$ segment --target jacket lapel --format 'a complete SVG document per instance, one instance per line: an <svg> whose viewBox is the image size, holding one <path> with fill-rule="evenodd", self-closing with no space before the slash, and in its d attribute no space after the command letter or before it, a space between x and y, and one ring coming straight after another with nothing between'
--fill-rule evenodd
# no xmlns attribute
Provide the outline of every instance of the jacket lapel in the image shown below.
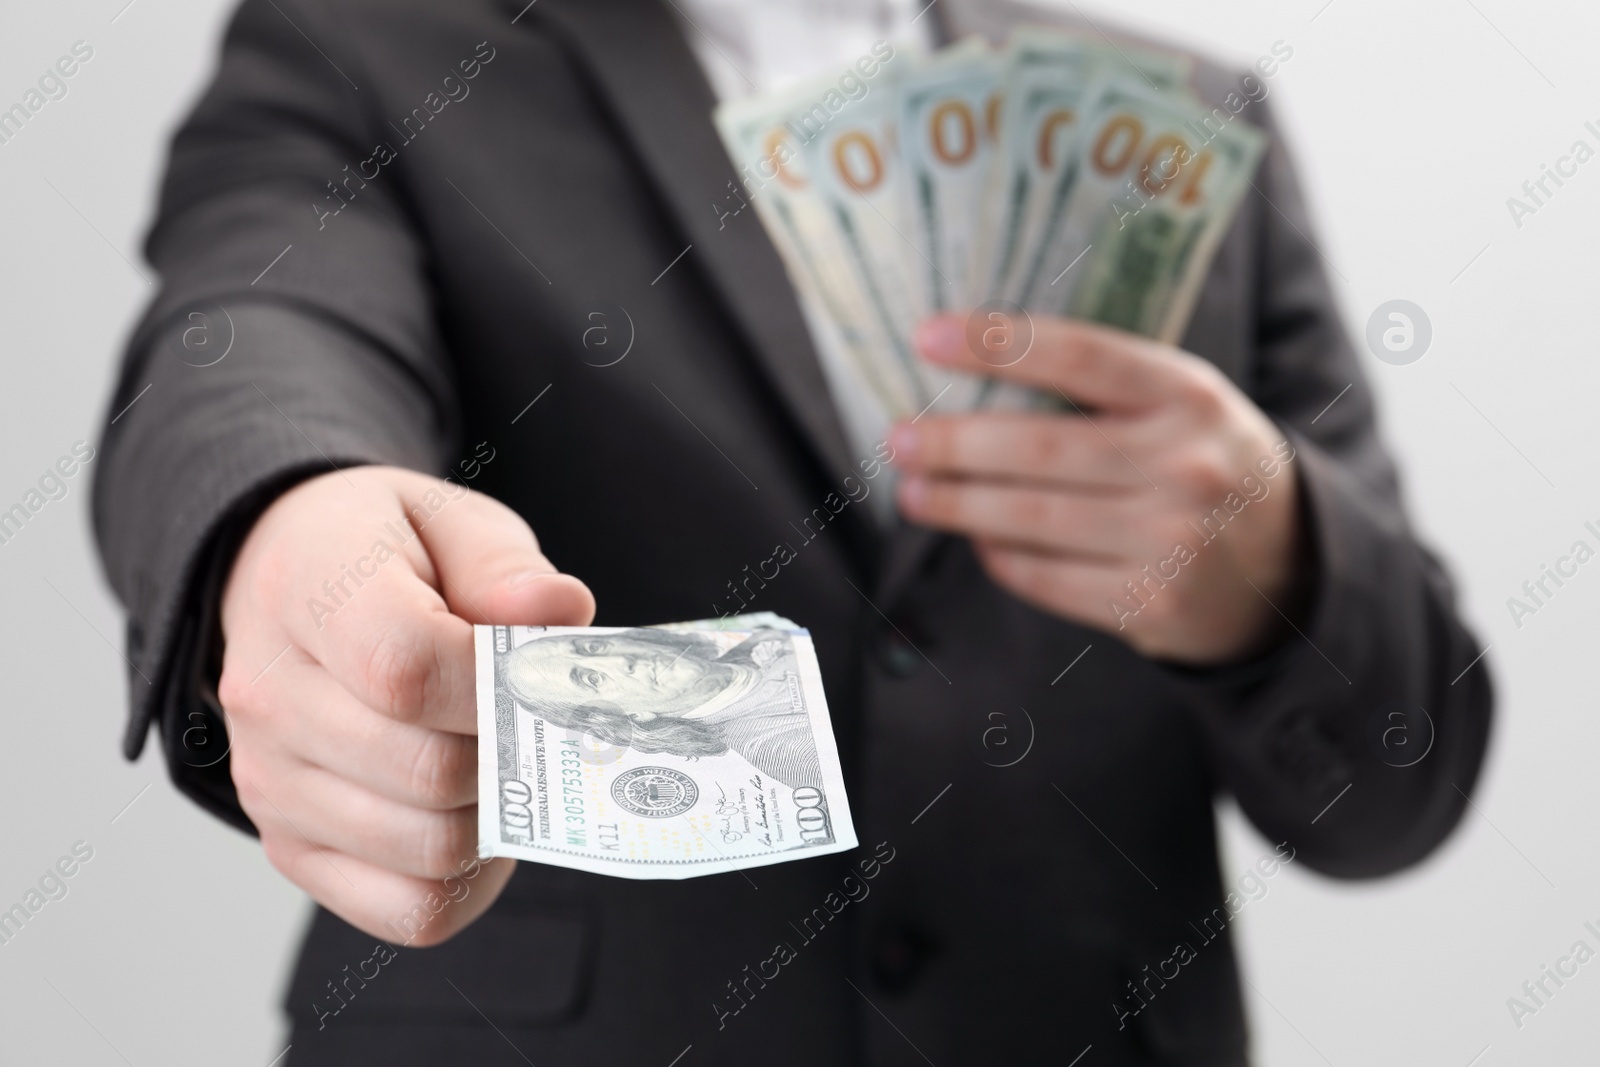
<svg viewBox="0 0 1600 1067"><path fill-rule="evenodd" d="M590 70L606 102L633 143L700 264L719 292L824 469L838 478L855 468L837 412L786 271L753 211L723 222L717 207L731 208L730 188L743 190L709 118L716 101L671 9L661 0L540 0L526 15L558 30ZM874 606L889 611L946 535L898 521L880 542L879 568L870 585ZM963 0L937 0L930 13L940 45L965 32L996 32L997 27L974 23ZM509 0L510 6L522 9L521 0Z"/></svg>
<svg viewBox="0 0 1600 1067"><path fill-rule="evenodd" d="M908 524L897 519L895 527L886 541L874 589L875 606L884 611L890 611L937 548L952 537L926 527ZM935 47L944 46L966 32L980 32L978 28L967 26L966 5L959 0L935 0L925 12L934 22L932 33Z"/></svg>
<svg viewBox="0 0 1600 1067"><path fill-rule="evenodd" d="M744 191L711 122L714 96L669 7L660 0L541 0L527 14L561 33L592 74L603 97L634 146L690 248L684 259L695 259L724 299L744 337L832 482L854 468L840 421L787 274L753 210L723 220L719 214L739 206L733 190Z"/></svg>

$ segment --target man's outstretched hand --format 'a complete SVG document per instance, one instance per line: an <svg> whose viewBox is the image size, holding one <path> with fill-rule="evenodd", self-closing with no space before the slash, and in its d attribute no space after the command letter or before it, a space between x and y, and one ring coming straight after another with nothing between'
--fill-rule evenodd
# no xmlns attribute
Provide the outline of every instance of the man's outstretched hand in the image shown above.
<svg viewBox="0 0 1600 1067"><path fill-rule="evenodd" d="M231 770L241 804L258 829L268 860L327 909L373 936L420 945L438 944L458 932L490 906L511 876L513 860L477 864L475 675L472 623L587 625L595 612L592 594L579 580L555 571L526 523L505 505L453 483L396 468L362 467L316 477L283 494L256 522L237 556L223 596L224 660L219 695L230 729Z"/></svg>
<svg viewBox="0 0 1600 1067"><path fill-rule="evenodd" d="M1015 361L973 349L963 317L942 315L924 323L916 338L924 357L941 366L1032 386L1066 402L1066 413L983 412L922 418L898 425L891 440L904 474L898 504L909 520L968 536L993 581L1043 610L1117 635L1145 655L1198 665L1240 659L1264 648L1294 614L1304 582L1295 451L1274 423L1209 362L1168 345L1081 321L1036 317L1031 348Z"/></svg>

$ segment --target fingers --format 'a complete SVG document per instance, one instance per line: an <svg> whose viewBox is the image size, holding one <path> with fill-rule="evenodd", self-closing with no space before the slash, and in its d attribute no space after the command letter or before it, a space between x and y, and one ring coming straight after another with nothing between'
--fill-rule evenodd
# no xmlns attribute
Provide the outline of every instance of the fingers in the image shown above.
<svg viewBox="0 0 1600 1067"><path fill-rule="evenodd" d="M440 590L451 612L473 623L541 625L587 625L593 618L595 607L592 593L576 577L560 574L539 549L534 533L520 516L500 502L449 483L421 483L402 492L403 503L435 569ZM445 494L445 505L430 506L427 493Z"/></svg>
<svg viewBox="0 0 1600 1067"><path fill-rule="evenodd" d="M269 591L260 598L282 615L287 640L305 650L361 703L400 722L465 734L475 733L475 686L472 621L542 624L586 623L593 614L593 597L580 581L556 574L525 523L504 505L449 483L409 472L369 468L352 474L352 483L322 481L298 496L290 493L271 510L276 537L261 537L265 553L297 551L275 561L261 580Z"/></svg>
<svg viewBox="0 0 1600 1067"><path fill-rule="evenodd" d="M398 722L464 734L476 733L473 632L471 624L451 613L438 593L407 568L398 565L384 568L334 614L312 623L308 617L295 612L291 634L358 702Z"/></svg>
<svg viewBox="0 0 1600 1067"><path fill-rule="evenodd" d="M413 482L443 484L411 473L379 468L362 468L305 482L274 502L252 530L236 561L224 596L225 686L241 701L259 700L261 687L241 684L240 675L254 676L287 645L319 663L362 704L398 720L467 733L474 731L472 632L468 623L451 615L441 595L427 582L433 570L414 530L408 524L396 486ZM278 672L281 663L262 674L263 682Z"/></svg>
<svg viewBox="0 0 1600 1067"><path fill-rule="evenodd" d="M1010 380L1069 398L1075 402L1117 412L1141 412L1183 398L1206 374L1204 362L1162 344L1121 331L1080 321L1046 316L1032 317L1033 341L1021 358L1000 360L969 342L965 318L947 313L924 321L916 332L917 347L929 361L958 371Z"/></svg>
<svg viewBox="0 0 1600 1067"><path fill-rule="evenodd" d="M443 879L421 879L382 869L354 856L318 845L292 833L263 834L263 847L270 862L291 881L343 920L371 935L391 943L427 947L444 942L482 915L495 901L514 871L514 860L500 859L485 862L474 859Z"/></svg>
<svg viewBox="0 0 1600 1067"><path fill-rule="evenodd" d="M285 751L301 761L323 769L390 800L421 809L443 811L472 805L476 801L477 741L473 736L398 722L361 704L320 665L308 663L277 670L257 684L269 686L266 697L285 721L278 736Z"/></svg>
<svg viewBox="0 0 1600 1067"><path fill-rule="evenodd" d="M475 684L472 622L541 625L585 625L594 617L594 598L583 582L558 572L540 552L531 529L512 510L487 497L425 478L404 484L400 495L407 526L421 539L437 589L403 566L382 571L333 618L319 619L312 641L331 631L333 640L322 640L316 658L363 703L403 723L464 734L476 732Z"/></svg>
<svg viewBox="0 0 1600 1067"><path fill-rule="evenodd" d="M475 854L477 842L476 807L431 812L392 801L316 767L279 757L267 768L248 774L240 795L241 804L264 835L271 828L347 854L396 873L425 879L444 877Z"/></svg>
<svg viewBox="0 0 1600 1067"><path fill-rule="evenodd" d="M973 544L982 565L995 583L1040 610L1101 630L1116 632L1119 628L1119 616L1109 605L1123 594L1122 584L1126 581L1124 570L1114 565L1046 554L1009 545L980 541Z"/></svg>
<svg viewBox="0 0 1600 1067"><path fill-rule="evenodd" d="M1150 506L1145 493L1092 494L988 481L960 481L912 474L897 489L901 510L911 521L974 538L1035 546L1105 561L1139 558L1171 545L1157 544L1152 538L1159 526L1139 519Z"/></svg>
<svg viewBox="0 0 1600 1067"><path fill-rule="evenodd" d="M896 426L890 439L895 451L895 464L904 470L934 474L1050 482L1096 488L1138 487L1147 484L1138 470L1099 427L1080 417L1016 412L987 412L978 414L924 417L915 425L906 422Z"/></svg>

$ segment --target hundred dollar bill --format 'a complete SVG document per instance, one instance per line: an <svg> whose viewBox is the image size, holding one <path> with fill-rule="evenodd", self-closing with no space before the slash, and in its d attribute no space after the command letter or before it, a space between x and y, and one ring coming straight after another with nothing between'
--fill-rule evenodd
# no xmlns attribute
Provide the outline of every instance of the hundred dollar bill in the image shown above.
<svg viewBox="0 0 1600 1067"><path fill-rule="evenodd" d="M1082 39L1084 45L1096 56L1099 68L1106 76L1142 85L1156 92L1169 93L1182 91L1194 71L1194 62L1191 56L1176 52L1155 50L1101 36ZM1060 41L1069 39L1068 35L1049 30L1025 28L1019 31L1018 38L1026 48L1030 43L1036 46L1050 38Z"/></svg>
<svg viewBox="0 0 1600 1067"><path fill-rule="evenodd" d="M1078 39L1019 32L1007 55L999 155L984 202L984 229L989 245L983 250L988 284L994 296L1018 301L1023 295L1017 275L1018 264L1029 260L1027 254L1045 233L1057 176L1069 153L1082 99L1095 74L1094 56Z"/></svg>
<svg viewBox="0 0 1600 1067"><path fill-rule="evenodd" d="M642 628L479 626L475 630L479 740L479 826L481 855L504 856L632 879L684 879L848 850L857 844L812 642L808 632L776 617L733 619Z"/></svg>
<svg viewBox="0 0 1600 1067"><path fill-rule="evenodd" d="M902 104L898 131L905 163L905 195L910 206L912 239L924 253L911 267L922 278L923 305L929 313L953 311L989 316L968 331L983 344L998 333L1012 339L1018 326L1002 311L981 307L994 295L989 262L993 243L989 197L997 161L1003 109L1002 59L980 39L970 38L908 74L901 83ZM1034 405L1033 391L980 377L947 374L940 382L933 410L958 411L982 407L1024 408ZM1005 346L991 353L995 363L1010 361Z"/></svg>
<svg viewBox="0 0 1600 1067"><path fill-rule="evenodd" d="M987 297L987 279L980 275L979 249L982 200L991 167L998 120L1000 60L980 39L969 39L917 68L902 80L899 132L912 215L910 237L923 254L910 265L922 277L923 303L929 312L974 308Z"/></svg>
<svg viewBox="0 0 1600 1067"><path fill-rule="evenodd" d="M812 327L829 331L849 362L838 370L885 413L903 410L917 403L911 380L885 363L882 353L893 344L885 319L873 311L854 277L846 245L828 204L819 196L800 149L836 117L820 101L836 88L836 78L806 83L785 92L729 101L716 108L713 121L770 239L784 262ZM836 349L824 346L824 357Z"/></svg>
<svg viewBox="0 0 1600 1067"><path fill-rule="evenodd" d="M1225 121L1189 99L1121 83L1106 84L1087 114L1073 164L1079 174L1065 215L1040 277L1054 277L1062 283L1039 287L1030 308L1086 319L1169 342L1180 339L1213 255L1265 148L1266 136L1242 121ZM1093 251L1070 277L1052 275L1088 249Z"/></svg>
<svg viewBox="0 0 1600 1067"><path fill-rule="evenodd" d="M1040 29L1022 28L1014 36L1007 54L1002 131L1003 156L987 194L992 215L987 221L993 244L988 260L990 282L995 294L1026 307L1034 300L1048 249L1058 243L1061 224L1079 172L1071 166L1082 125L1083 111L1092 91L1103 83L1141 84L1162 92L1176 92L1192 71L1192 60L1185 56L1090 40Z"/></svg>
<svg viewBox="0 0 1600 1067"><path fill-rule="evenodd" d="M952 377L919 360L910 342L915 325L927 314L928 306L912 263L926 258L909 236L903 190L903 163L896 136L899 101L891 84L882 91L855 101L802 147L802 156L835 227L852 280L878 329L872 351L882 373L899 382L896 401L888 410L889 417L915 416L939 396ZM909 404L897 399L909 395Z"/></svg>
<svg viewBox="0 0 1600 1067"><path fill-rule="evenodd" d="M1189 57L1089 35L1023 27L999 54L979 40L966 40L928 59L900 61L891 75L843 94L833 79L723 105L716 123L731 155L761 178L752 198L795 283L836 396L852 425L879 425L929 412L1048 406L1056 399L994 377L956 374L920 359L912 341L918 322L936 311L966 312L968 341L998 369L1025 356L1033 334L1028 312L1087 318L1170 341L1181 335L1214 252L1262 147L1255 129L1203 109L1185 89L1194 63Z"/></svg>

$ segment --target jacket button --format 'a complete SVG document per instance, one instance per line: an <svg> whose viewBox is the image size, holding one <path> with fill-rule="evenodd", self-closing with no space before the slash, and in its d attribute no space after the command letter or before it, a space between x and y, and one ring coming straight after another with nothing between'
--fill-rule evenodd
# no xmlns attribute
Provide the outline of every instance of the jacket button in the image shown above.
<svg viewBox="0 0 1600 1067"><path fill-rule="evenodd" d="M912 984L932 953L932 944L916 930L902 929L886 933L876 941L869 961L873 977L879 986L889 992L900 992Z"/></svg>

